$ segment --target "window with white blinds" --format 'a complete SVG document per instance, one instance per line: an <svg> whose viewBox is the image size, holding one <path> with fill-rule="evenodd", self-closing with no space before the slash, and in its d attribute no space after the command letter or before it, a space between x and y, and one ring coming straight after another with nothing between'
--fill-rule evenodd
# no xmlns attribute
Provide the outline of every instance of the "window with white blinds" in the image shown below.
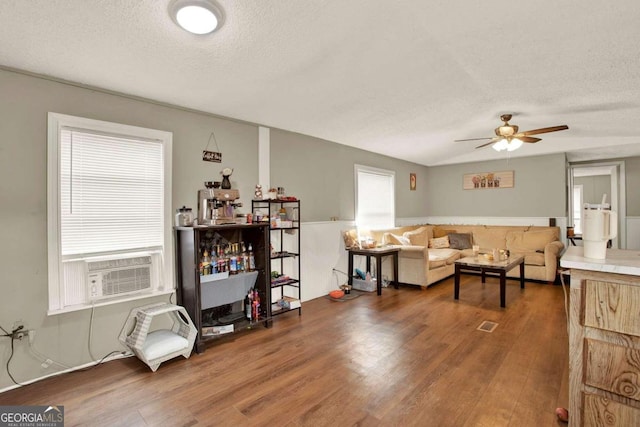
<svg viewBox="0 0 640 427"><path fill-rule="evenodd" d="M92 260L111 260L112 265L117 266L119 261L137 255L147 255L152 259L153 281L140 295L162 291L165 285L172 284L172 263L164 260L164 250L171 247L170 175L171 167L171 133L51 113L49 117L48 201L50 313L93 303L86 275L86 263ZM131 292L121 295L115 294L100 302L133 298Z"/></svg>
<svg viewBox="0 0 640 427"><path fill-rule="evenodd" d="M356 224L358 228L373 229L378 229L391 228L395 226L395 172L361 165L355 165L356 212Z"/></svg>
<svg viewBox="0 0 640 427"><path fill-rule="evenodd" d="M61 132L60 157L60 200L61 246L62 256L99 254L104 252L162 248L163 242L163 216L164 198L163 149L161 141L134 139L127 137L100 134L81 129L63 128Z"/></svg>

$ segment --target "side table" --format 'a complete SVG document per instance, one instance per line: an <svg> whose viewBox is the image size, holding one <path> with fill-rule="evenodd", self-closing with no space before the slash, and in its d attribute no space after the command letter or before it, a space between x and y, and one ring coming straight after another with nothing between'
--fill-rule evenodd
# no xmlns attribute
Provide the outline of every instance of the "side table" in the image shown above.
<svg viewBox="0 0 640 427"><path fill-rule="evenodd" d="M383 247L379 248L364 249L352 248L348 248L348 283L351 287L353 283L353 259L354 255L366 256L366 270L370 271L372 256L376 261L377 295L381 295L382 289L382 258L386 256L392 256L393 264L393 279L394 287L398 290L398 254L400 249L396 247Z"/></svg>

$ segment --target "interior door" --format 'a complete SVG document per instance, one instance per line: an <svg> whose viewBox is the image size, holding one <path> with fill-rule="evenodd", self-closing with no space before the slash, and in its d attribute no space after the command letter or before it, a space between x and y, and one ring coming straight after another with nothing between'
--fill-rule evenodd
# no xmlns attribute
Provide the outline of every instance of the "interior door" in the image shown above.
<svg viewBox="0 0 640 427"><path fill-rule="evenodd" d="M626 248L626 207L624 183L624 162L620 161L613 162L599 162L570 164L569 168L568 207L568 226L578 226L576 233L580 232L581 224L580 213L582 209L581 203L600 204L604 200L611 205L611 209L618 213L618 235L612 242L612 248Z"/></svg>

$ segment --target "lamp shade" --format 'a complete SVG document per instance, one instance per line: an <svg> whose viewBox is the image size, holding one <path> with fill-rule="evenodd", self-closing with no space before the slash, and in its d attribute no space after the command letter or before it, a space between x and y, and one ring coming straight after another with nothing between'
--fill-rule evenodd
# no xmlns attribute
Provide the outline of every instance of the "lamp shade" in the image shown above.
<svg viewBox="0 0 640 427"><path fill-rule="evenodd" d="M508 149L509 143L506 139L502 139L492 145L492 148L498 152L503 150Z"/></svg>
<svg viewBox="0 0 640 427"><path fill-rule="evenodd" d="M522 146L524 142L517 138L513 138L508 144L508 146L506 147L508 151L512 151L516 150Z"/></svg>

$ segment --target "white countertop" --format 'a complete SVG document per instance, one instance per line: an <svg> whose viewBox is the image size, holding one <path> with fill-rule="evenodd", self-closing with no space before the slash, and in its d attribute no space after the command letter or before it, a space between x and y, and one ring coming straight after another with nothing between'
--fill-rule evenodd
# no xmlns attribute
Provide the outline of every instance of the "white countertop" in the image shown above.
<svg viewBox="0 0 640 427"><path fill-rule="evenodd" d="M604 272L611 273L624 274L640 276L640 251L631 250L609 249L606 250L606 259L597 259L587 258L583 256L583 247L578 247L570 246L561 257L560 263L561 267L568 268Z"/></svg>

